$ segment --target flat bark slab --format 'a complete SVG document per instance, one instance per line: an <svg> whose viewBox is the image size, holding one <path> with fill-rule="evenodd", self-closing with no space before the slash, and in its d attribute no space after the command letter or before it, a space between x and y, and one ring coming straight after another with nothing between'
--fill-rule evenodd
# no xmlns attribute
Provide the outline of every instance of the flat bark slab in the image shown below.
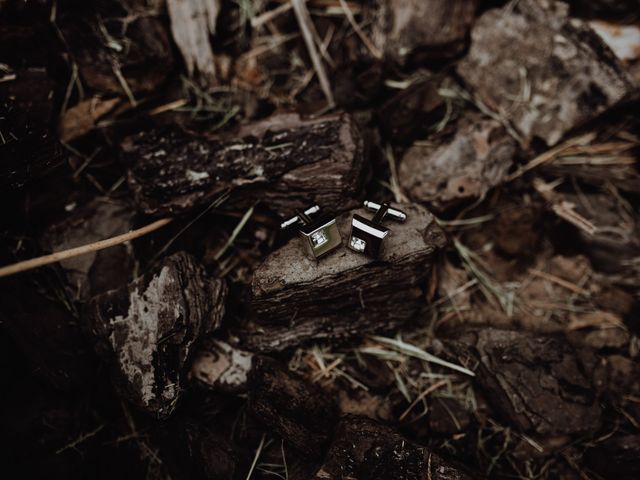
<svg viewBox="0 0 640 480"><path fill-rule="evenodd" d="M460 334L452 345L462 362L467 355L472 360L463 362L475 369L477 382L494 411L520 430L542 436L567 435L596 432L601 423L601 411L592 382L591 376L586 373L591 362L585 363L569 343L560 337L552 336L542 336L526 332L486 328L481 330L470 329Z"/></svg>
<svg viewBox="0 0 640 480"><path fill-rule="evenodd" d="M464 49L469 29L475 17L475 12L478 4L477 0L378 0L375 5L371 37L377 48L384 52L386 57L401 64L418 56L425 58L451 58L461 53Z"/></svg>
<svg viewBox="0 0 640 480"><path fill-rule="evenodd" d="M246 349L262 351L281 350L311 339L344 338L384 329L395 328L415 316L424 306L424 290L434 257L446 244L445 234L427 210L415 203L397 206L407 213L407 221L403 224L390 221L386 223L392 231L385 240L386 244L380 260L373 260L352 251L346 247L338 249L318 262L305 256L301 240L297 237L270 255L254 273L251 306L255 314L255 327L243 337ZM355 212L367 218L372 215L362 208L337 216L337 223L344 243L348 242L352 217Z"/></svg>
<svg viewBox="0 0 640 480"><path fill-rule="evenodd" d="M454 135L437 146L416 144L408 149L403 157L399 170L399 179L402 187L414 201L427 202L433 208L440 211L464 201L480 198L503 181L514 162L514 158L518 150L517 142L499 122L479 115L470 114L459 121L459 127Z"/></svg>
<svg viewBox="0 0 640 480"><path fill-rule="evenodd" d="M514 125L528 144L534 137L542 139L550 146L556 144L568 131L585 123L629 97L637 87L612 53L588 26L568 17L568 6L564 3L545 0L523 0L509 3L501 9L490 10L481 16L474 25L470 51L457 67L458 72L480 100Z"/></svg>
<svg viewBox="0 0 640 480"><path fill-rule="evenodd" d="M349 415L343 418L338 425L332 442L323 464L313 478L317 480L340 480L350 478L361 480L393 479L402 480L469 480L477 477L464 471L461 467L447 462L427 448L408 441L392 428L385 426L365 417Z"/></svg>
<svg viewBox="0 0 640 480"><path fill-rule="evenodd" d="M216 329L220 324L224 311L224 302L226 295L226 285L223 280L206 278L204 270L188 253L180 252L164 259L159 267L120 289L110 291L93 298L86 312L91 334L95 339L97 352L102 354L110 365L113 383L123 396L142 409L158 417L166 417L172 412L181 393L186 374L186 362L196 342L204 335Z"/></svg>
<svg viewBox="0 0 640 480"><path fill-rule="evenodd" d="M364 163L364 142L359 128L348 114L339 114L304 120L296 114L279 114L260 122L245 126L232 138L212 138L190 135L179 129L141 132L125 141L123 148L130 165L129 184L142 211L149 214L175 213L206 205L223 192L230 191L245 202L260 199L278 213L289 216L295 208L305 208L314 203L329 211L343 211L356 205L355 196L361 182Z"/></svg>
<svg viewBox="0 0 640 480"><path fill-rule="evenodd" d="M98 197L85 205L80 206L63 221L49 227L40 242L43 249L48 252L60 251L88 244L128 232L134 228L134 212L129 202L105 197ZM127 245L122 244L107 249L64 260L59 263L65 288L71 300L83 302L94 296L116 288L132 280L135 262L132 251Z"/></svg>
<svg viewBox="0 0 640 480"><path fill-rule="evenodd" d="M304 456L311 459L321 457L324 447L328 442L332 430L337 420L337 408L333 400L317 385L311 383L275 360L264 356L256 356L248 378L248 409L252 416L273 430Z"/></svg>

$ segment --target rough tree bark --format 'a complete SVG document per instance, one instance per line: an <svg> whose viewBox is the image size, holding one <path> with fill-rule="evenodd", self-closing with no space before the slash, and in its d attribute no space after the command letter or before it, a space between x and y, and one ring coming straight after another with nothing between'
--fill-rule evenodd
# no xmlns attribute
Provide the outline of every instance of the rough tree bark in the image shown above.
<svg viewBox="0 0 640 480"><path fill-rule="evenodd" d="M153 90L165 80L175 65L175 61L167 29L153 4L144 0L107 0L94 5L83 6L78 16L78 6L63 8L58 12L57 24L63 33L84 82L96 91L130 95Z"/></svg>
<svg viewBox="0 0 640 480"><path fill-rule="evenodd" d="M517 150L517 143L505 130L499 122L479 115L470 114L460 120L455 135L439 146L415 145L408 149L403 158L399 170L399 177L401 185L413 200L425 202L438 211L467 200L480 198L503 181L513 163Z"/></svg>
<svg viewBox="0 0 640 480"><path fill-rule="evenodd" d="M601 410L596 398L596 393L587 370L596 361L592 353L582 352L591 361L584 363L573 348L560 337L538 335L524 332L486 328L481 330L470 329L460 333L450 346L462 362L475 370L477 383L484 392L486 400L493 406L494 411L522 431L542 436L554 436L596 432L601 423Z"/></svg>
<svg viewBox="0 0 640 480"><path fill-rule="evenodd" d="M359 480L395 479L400 480L421 480L425 479L442 480L470 480L477 477L465 471L459 466L449 463L428 449L408 441L392 428L380 424L368 418L350 415L343 418L338 425L335 435L323 464L313 478L317 480L338 480L355 477Z"/></svg>
<svg viewBox="0 0 640 480"><path fill-rule="evenodd" d="M501 9L491 10L482 15L473 28L470 52L457 66L458 72L480 100L514 124L527 144L536 136L550 145L555 144L570 130L592 119L631 95L636 88L631 79L610 50L606 47L596 33L586 26L569 19L566 3L547 0L522 0L509 3Z"/></svg>
<svg viewBox="0 0 640 480"><path fill-rule="evenodd" d="M299 239L295 238L267 258L253 275L251 307L255 313L255 325L241 335L245 348L258 351L282 350L310 339L344 338L369 332L395 328L415 316L424 305L424 290L434 257L446 242L444 233L429 212L416 204L398 205L408 216L406 223L388 224L392 231L386 239L385 249L380 260L375 261L345 248L337 250L319 262L306 257ZM344 242L349 240L351 218L354 212L370 218L370 213L360 209L338 216L337 223Z"/></svg>
<svg viewBox="0 0 640 480"><path fill-rule="evenodd" d="M355 206L355 194L361 182L364 162L364 144L360 130L349 115L339 114L305 120L294 114L281 114L244 127L231 138L208 138L189 135L180 130L143 132L128 139L123 146L126 157L130 163L129 184L141 209L148 214L161 214L178 212L206 204L222 192L242 190L242 198L245 202L252 198L262 200L277 212L288 215L296 208L305 208L314 202L331 211L342 211Z"/></svg>
<svg viewBox="0 0 640 480"><path fill-rule="evenodd" d="M337 419L337 407L331 398L318 386L309 382L291 371L277 361L265 356L256 356L248 378L248 410L254 417L277 433L303 455L310 459L320 458Z"/></svg>
<svg viewBox="0 0 640 480"><path fill-rule="evenodd" d="M113 383L123 396L142 409L158 417L166 417L172 412L180 395L186 374L186 363L196 342L205 334L217 328L224 313L224 302L226 295L226 286L223 280L206 278L204 271L189 254L181 252L164 259L157 268L122 288L107 292L92 299L86 312L91 335L95 338L97 352L105 357L111 369Z"/></svg>
<svg viewBox="0 0 640 480"><path fill-rule="evenodd" d="M401 64L418 59L451 58L461 53L464 49L469 29L474 19L478 0L378 0L370 13L373 17L372 34L372 41L390 59Z"/></svg>
<svg viewBox="0 0 640 480"><path fill-rule="evenodd" d="M53 112L54 83L48 76L45 68L15 70L11 75L16 75L12 81L10 78L0 81L0 193L21 187L34 178L41 176L62 160L62 148L50 128L50 123Z"/></svg>

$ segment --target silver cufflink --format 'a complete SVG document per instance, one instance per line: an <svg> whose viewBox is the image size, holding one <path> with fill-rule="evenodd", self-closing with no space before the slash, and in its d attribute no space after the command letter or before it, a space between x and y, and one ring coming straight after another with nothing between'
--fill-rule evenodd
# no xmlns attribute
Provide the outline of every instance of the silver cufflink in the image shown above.
<svg viewBox="0 0 640 480"><path fill-rule="evenodd" d="M348 246L353 250L373 258L378 258L382 250L383 242L390 230L381 225L384 218L389 217L397 221L404 222L408 216L400 210L392 208L386 203L380 204L368 201L364 201L364 207L371 211L376 212L375 216L369 220L357 214L353 215L351 233Z"/></svg>
<svg viewBox="0 0 640 480"><path fill-rule="evenodd" d="M302 238L308 252L312 257L317 259L338 247L342 244L342 240L336 224L336 219L325 216L318 216L318 218L312 218L311 216L317 214L320 210L319 205L314 205L303 212L297 211L295 216L281 224L281 229L285 229L297 224L300 237Z"/></svg>

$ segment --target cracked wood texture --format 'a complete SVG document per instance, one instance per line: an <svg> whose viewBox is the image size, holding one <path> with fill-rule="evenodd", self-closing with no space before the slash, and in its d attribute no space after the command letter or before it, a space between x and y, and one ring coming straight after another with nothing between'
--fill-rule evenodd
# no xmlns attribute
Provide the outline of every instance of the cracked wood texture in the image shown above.
<svg viewBox="0 0 640 480"><path fill-rule="evenodd" d="M537 136L550 146L555 144L569 131L589 121L632 95L637 87L609 49L591 29L577 20L568 18L568 4L546 0L520 0L508 4L503 8L489 10L477 20L471 34L472 39L469 53L457 66L458 73L482 102L508 120L517 128L526 144Z"/></svg>
<svg viewBox="0 0 640 480"><path fill-rule="evenodd" d="M206 334L216 329L220 324L224 311L224 301L226 297L226 285L223 280L207 278L203 269L190 254L179 252L164 259L158 267L124 287L104 293L92 299L87 312L90 333L96 341L96 350L109 362L113 383L123 396L140 408L160 418L168 416L174 409L182 391L182 385L186 377L186 363L196 343Z"/></svg>
<svg viewBox="0 0 640 480"><path fill-rule="evenodd" d="M460 360L474 368L476 375L475 379L496 413L504 418L520 430L541 436L554 436L597 432L601 424L601 410L596 398L596 394L590 373L595 362L595 357L590 351L583 351L581 356L561 337L543 336L525 332L489 328L481 330L471 329L461 333L451 345Z"/></svg>
<svg viewBox="0 0 640 480"><path fill-rule="evenodd" d="M347 415L338 424L333 440L323 464L313 478L317 480L340 480L345 479L374 480L381 479L414 480L432 479L437 480L470 480L477 477L465 471L460 467L446 461L426 448L408 441L392 428L385 426L365 417Z"/></svg>
<svg viewBox="0 0 640 480"><path fill-rule="evenodd" d="M232 137L211 138L189 134L179 129L142 132L126 140L123 149L130 165L129 184L141 210L148 214L160 214L175 213L206 205L223 192L232 191L232 200L241 198L245 202L260 199L278 213L289 216L295 208L305 208L314 203L329 211L342 211L356 206L355 196L361 183L364 163L364 143L360 129L348 114L338 114L310 119L303 119L296 114L278 114L260 122L245 126Z"/></svg>
<svg viewBox="0 0 640 480"><path fill-rule="evenodd" d="M446 242L445 234L427 210L415 204L396 205L407 213L407 221L403 224L390 221L384 223L391 229L380 259L374 261L343 246L319 261L308 258L298 236L270 255L253 275L251 307L255 313L255 325L241 336L245 348L256 351L273 351L285 349L311 339L340 339L375 331L393 329L419 314L425 305L424 291L435 255L443 248ZM344 244L348 241L352 216L355 212L369 219L371 214L362 208L337 216L337 222Z"/></svg>

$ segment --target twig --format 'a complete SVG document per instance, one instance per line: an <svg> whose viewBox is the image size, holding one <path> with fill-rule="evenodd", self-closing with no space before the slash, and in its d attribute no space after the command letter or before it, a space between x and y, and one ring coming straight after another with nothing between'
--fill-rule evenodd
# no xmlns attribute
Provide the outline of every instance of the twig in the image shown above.
<svg viewBox="0 0 640 480"><path fill-rule="evenodd" d="M57 456L58 455L69 449L75 448L78 445L82 443L88 439L94 436L102 430L106 425L102 424L92 431L85 434L80 435L77 439L65 446L59 449L55 452Z"/></svg>
<svg viewBox="0 0 640 480"><path fill-rule="evenodd" d="M316 31L304 0L290 0L303 36L307 49L320 83L321 88L327 99L330 108L336 105L331 91L331 87L325 70L319 55L314 39L313 31Z"/></svg>
<svg viewBox="0 0 640 480"><path fill-rule="evenodd" d="M530 268L529 271L533 275L552 282L557 284L575 293L580 295L589 296L590 292L589 291L561 278L554 275L534 268Z"/></svg>
<svg viewBox="0 0 640 480"><path fill-rule="evenodd" d="M544 152L540 155L530 161L507 177L506 181L509 182L521 176L525 173L543 164L551 161L569 149L579 145L584 145L593 140L594 134L591 133L572 138L561 144Z"/></svg>
<svg viewBox="0 0 640 480"><path fill-rule="evenodd" d="M430 386L419 395L418 396L401 415L399 418L399 421L402 421L411 411L417 404L419 402L431 393L436 390L447 384L449 380L443 379Z"/></svg>
<svg viewBox="0 0 640 480"><path fill-rule="evenodd" d="M344 12L347 19L358 36L363 43L373 56L378 60L382 59L383 55L381 51L372 43L357 23L351 9L345 0L339 0L340 5Z"/></svg>
<svg viewBox="0 0 640 480"><path fill-rule="evenodd" d="M232 245L238 235L244 227L247 222L253 213L255 207L251 206L253 207L249 208L240 221L234 229L231 235L223 247L215 254L214 258L216 261L220 259L231 245Z"/></svg>
<svg viewBox="0 0 640 480"><path fill-rule="evenodd" d="M156 221L144 227L113 237L103 240L62 251L34 258L9 265L0 268L0 277L3 277L30 270L38 267L61 261L78 256L112 247L143 236L160 228L166 225L173 220L169 218L165 218Z"/></svg>
<svg viewBox="0 0 640 480"><path fill-rule="evenodd" d="M263 434L259 445L257 449L252 463L249 471L247 475L246 480L249 480L251 477L256 465L263 448L266 436L267 435Z"/></svg>

